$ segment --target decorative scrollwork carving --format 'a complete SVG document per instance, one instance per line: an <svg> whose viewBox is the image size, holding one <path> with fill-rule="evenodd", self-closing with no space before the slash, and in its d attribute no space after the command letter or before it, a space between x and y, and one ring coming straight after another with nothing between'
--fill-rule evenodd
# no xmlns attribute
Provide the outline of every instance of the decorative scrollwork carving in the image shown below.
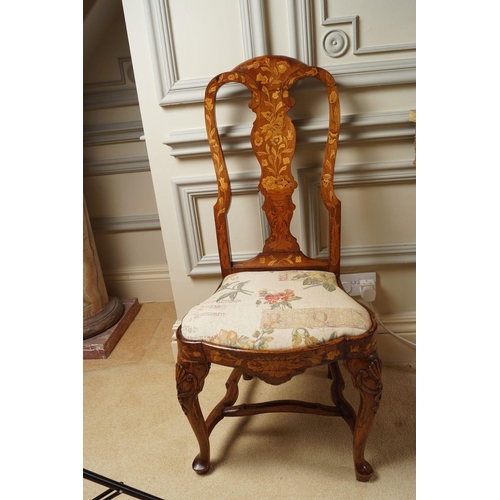
<svg viewBox="0 0 500 500"><path fill-rule="evenodd" d="M178 400L183 412L187 415L188 410L184 403L185 399L193 396L197 391L198 384L196 378L193 374L188 373L181 364L177 363L176 366L176 372L177 392Z"/></svg>
<svg viewBox="0 0 500 500"><path fill-rule="evenodd" d="M192 374L187 372L181 364L177 363L176 366L176 373L177 389L179 397L189 397L193 395L197 390L198 386L196 377Z"/></svg>
<svg viewBox="0 0 500 500"><path fill-rule="evenodd" d="M371 407L371 413L372 412L374 416L377 413L381 399L383 386L381 378L381 372L382 368L380 360L378 358L374 358L368 367L359 371L356 376L356 385L366 394L373 396L373 403ZM367 417L367 413L370 409L365 407L361 421L357 424L361 425Z"/></svg>
<svg viewBox="0 0 500 500"><path fill-rule="evenodd" d="M189 363L185 365L178 363L176 363L176 370L177 398L185 415L188 412L187 405L202 389L204 380L209 370L209 365L206 363ZM188 366L191 370L186 369Z"/></svg>

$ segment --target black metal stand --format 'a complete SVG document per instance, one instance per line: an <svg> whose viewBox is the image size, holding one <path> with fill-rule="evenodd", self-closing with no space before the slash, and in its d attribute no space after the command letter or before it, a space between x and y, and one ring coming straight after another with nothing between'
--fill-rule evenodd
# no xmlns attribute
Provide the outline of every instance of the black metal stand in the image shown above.
<svg viewBox="0 0 500 500"><path fill-rule="evenodd" d="M110 500L121 494L124 494L142 500L165 500L158 497L126 485L122 482L118 482L83 468L83 478L105 486L105 487L110 488L92 500Z"/></svg>

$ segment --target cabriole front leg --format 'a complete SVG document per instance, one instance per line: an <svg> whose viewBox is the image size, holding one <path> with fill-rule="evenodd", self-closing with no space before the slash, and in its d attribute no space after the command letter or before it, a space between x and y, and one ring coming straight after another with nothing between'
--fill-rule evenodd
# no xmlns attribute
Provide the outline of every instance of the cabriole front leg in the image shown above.
<svg viewBox="0 0 500 500"><path fill-rule="evenodd" d="M197 439L200 448L200 452L194 460L192 466L194 471L200 474L206 473L210 467L210 454L209 435L203 414L199 405L198 395L203 388L205 378L208 374L210 368L210 364L205 362L187 362L183 361L176 364L176 378L178 399L182 409L189 421Z"/></svg>
<svg viewBox="0 0 500 500"><path fill-rule="evenodd" d="M355 423L354 434L353 451L356 477L358 481L368 481L372 476L374 471L370 464L365 460L364 455L365 447L374 419L375 415L378 410L382 392L381 367L381 363L375 351L375 353L365 358L357 359L349 359L345 360L345 365L352 377L353 382L360 395L360 403Z"/></svg>

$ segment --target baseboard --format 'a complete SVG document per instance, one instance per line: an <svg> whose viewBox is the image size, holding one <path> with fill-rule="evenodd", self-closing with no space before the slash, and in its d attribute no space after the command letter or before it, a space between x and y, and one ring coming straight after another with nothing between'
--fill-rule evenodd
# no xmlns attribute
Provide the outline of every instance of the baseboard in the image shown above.
<svg viewBox="0 0 500 500"><path fill-rule="evenodd" d="M109 270L103 270L103 274L108 294L123 298L130 297L137 297L140 303L153 302L168 302L174 300L170 281L170 277L167 266L141 266L137 267L121 268Z"/></svg>
<svg viewBox="0 0 500 500"><path fill-rule="evenodd" d="M387 333L380 333L377 337L378 354L383 364L387 364L416 363L416 347L409 345L403 341ZM400 333L399 336L404 339L416 344L416 333Z"/></svg>
<svg viewBox="0 0 500 500"><path fill-rule="evenodd" d="M377 342L379 356L383 363L393 364L394 363L416 363L416 347L412 346L388 333L384 327L379 323L377 331L378 335ZM409 342L416 343L416 312L404 312L392 314L377 315L380 321L390 330Z"/></svg>
<svg viewBox="0 0 500 500"><path fill-rule="evenodd" d="M400 334L411 334L416 332L416 312L401 312L403 313L385 314L375 314L378 319L390 329L394 332ZM380 323L378 326L377 332L381 333L385 333L386 331Z"/></svg>

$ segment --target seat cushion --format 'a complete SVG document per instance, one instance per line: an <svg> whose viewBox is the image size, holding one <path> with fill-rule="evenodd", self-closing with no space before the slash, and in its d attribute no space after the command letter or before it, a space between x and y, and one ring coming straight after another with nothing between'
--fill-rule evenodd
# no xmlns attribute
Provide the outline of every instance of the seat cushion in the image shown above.
<svg viewBox="0 0 500 500"><path fill-rule="evenodd" d="M283 350L315 345L329 341L345 335L354 336L364 334L371 326L371 319L367 310L338 287L335 274L321 271L265 271L261 272L242 272L230 275L225 278L216 292L209 298L189 311L182 321L182 334L185 339L198 340L239 349Z"/></svg>

